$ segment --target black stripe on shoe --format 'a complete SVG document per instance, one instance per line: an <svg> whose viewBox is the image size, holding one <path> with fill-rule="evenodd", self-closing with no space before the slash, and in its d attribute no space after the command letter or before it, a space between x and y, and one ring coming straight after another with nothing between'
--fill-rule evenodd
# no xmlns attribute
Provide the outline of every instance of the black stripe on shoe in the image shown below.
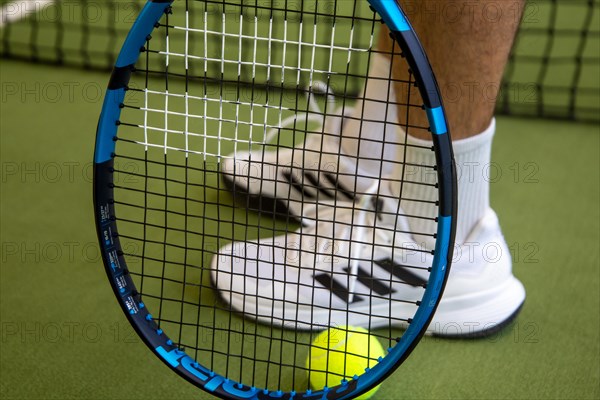
<svg viewBox="0 0 600 400"><path fill-rule="evenodd" d="M355 197L355 194L342 185L338 180L336 176L329 174L330 173L321 172L321 173L334 187L337 190L341 193L348 199L354 201Z"/></svg>
<svg viewBox="0 0 600 400"><path fill-rule="evenodd" d="M427 281L409 270L407 267L396 263L392 260L388 258L389 259L374 260L375 263L399 279L404 282L412 286L419 287L426 287Z"/></svg>
<svg viewBox="0 0 600 400"><path fill-rule="evenodd" d="M310 173L306 171L304 171L304 175L307 180L313 185L313 187L317 189L326 196L331 198L335 198L335 194L333 194L328 190L322 186L316 177Z"/></svg>
<svg viewBox="0 0 600 400"><path fill-rule="evenodd" d="M375 278L366 270L359 266L357 273L357 280L362 284L367 287L378 295L383 296L388 295L396 291L381 281ZM350 274L352 270L348 267L344 270Z"/></svg>
<svg viewBox="0 0 600 400"><path fill-rule="evenodd" d="M293 188L304 197L308 198L309 199L314 199L317 197L309 191L307 191L301 183L293 176L291 172L286 171L281 173L283 176L291 186Z"/></svg>
<svg viewBox="0 0 600 400"><path fill-rule="evenodd" d="M331 291L331 293L342 300L347 303L349 302L350 294L349 290L343 285L334 279L327 273L322 274L316 275L315 274L314 279L327 289ZM353 296L352 303L361 302L363 298L355 294Z"/></svg>

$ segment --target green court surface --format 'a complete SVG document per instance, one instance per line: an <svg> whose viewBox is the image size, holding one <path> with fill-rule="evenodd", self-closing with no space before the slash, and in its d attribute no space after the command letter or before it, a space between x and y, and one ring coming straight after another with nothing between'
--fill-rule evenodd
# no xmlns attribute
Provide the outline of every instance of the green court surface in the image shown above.
<svg viewBox="0 0 600 400"><path fill-rule="evenodd" d="M134 334L115 300L98 253L92 209L92 160L96 123L108 74L1 60L2 93L0 123L1 131L1 283L0 398L5 399L206 399L211 397L169 371ZM498 129L489 170L492 183L492 203L499 216L514 259L514 273L526 285L528 297L522 312L516 322L494 337L481 340L450 340L426 337L406 362L382 386L375 399L504 398L584 399L600 398L600 316L599 229L600 134L598 125L500 117Z"/></svg>
<svg viewBox="0 0 600 400"><path fill-rule="evenodd" d="M485 171L491 175L493 205L500 216L514 262L515 273L527 287L528 297L518 321L490 339L466 341L425 338L405 364L382 387L375 399L416 398L600 398L599 175L599 144L600 75L598 65L600 7L597 0L530 0L527 7L499 99L499 109L511 113L560 117L569 116L596 124L500 118L492 163ZM112 294L99 256L92 213L92 158L96 123L108 74L1 60L1 207L0 290L1 310L0 369L0 398L186 399L211 397L171 373L133 333ZM144 1L66 0L38 9L36 14L1 30L0 51L5 57L100 69L112 66L120 43ZM172 32L170 45L184 43ZM348 91L358 91L361 85L357 80ZM469 248L456 249L464 257ZM337 2L343 8L355 3ZM343 32L343 24L337 23L337 32ZM11 14L19 14L13 3Z"/></svg>

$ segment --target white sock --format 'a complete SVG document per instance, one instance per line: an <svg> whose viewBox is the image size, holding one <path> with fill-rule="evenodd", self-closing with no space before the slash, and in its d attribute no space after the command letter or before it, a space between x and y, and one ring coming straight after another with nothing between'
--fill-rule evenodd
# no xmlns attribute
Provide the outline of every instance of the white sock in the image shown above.
<svg viewBox="0 0 600 400"><path fill-rule="evenodd" d="M458 187L458 211L457 220L456 243L463 243L476 223L482 218L489 207L489 181L487 172L490 164L492 142L495 131L495 118L484 132L469 138L453 141L453 147L455 159L457 165ZM415 199L438 200L437 189L423 185L403 183L402 199ZM432 166L436 164L434 152L428 149L408 147L406 157L406 163L428 166ZM436 172L429 168L425 168L406 166L404 180L425 183L435 183L437 179ZM403 200L401 206L407 215L433 216L437 215L436 206L426 203ZM409 218L409 223L412 231L429 234L434 233L436 228L435 222L416 218ZM432 142L408 136L407 143L420 146L431 147ZM433 239L425 239L425 243L429 246L433 243ZM414 237L418 242L422 241L422 237Z"/></svg>
<svg viewBox="0 0 600 400"><path fill-rule="evenodd" d="M390 79L391 62L389 58L381 54L376 53L371 56L370 77L380 79L367 79L364 96L364 100L357 101L350 118L344 120L341 137L341 146L342 154L352 157L351 161L346 165L353 170L344 172L353 174L356 170L356 161L353 157L358 157L358 173L376 178L392 173L399 160L397 155L403 155L402 147L393 143L404 143L404 135L402 130L398 125L396 98L393 83ZM358 178L356 187L359 191L367 189L372 180Z"/></svg>

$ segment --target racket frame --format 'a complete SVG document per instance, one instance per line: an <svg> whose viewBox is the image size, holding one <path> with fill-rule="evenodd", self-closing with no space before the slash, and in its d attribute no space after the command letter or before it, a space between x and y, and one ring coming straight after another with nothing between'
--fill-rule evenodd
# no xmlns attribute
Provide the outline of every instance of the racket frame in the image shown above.
<svg viewBox="0 0 600 400"><path fill-rule="evenodd" d="M440 199L436 245L429 281L420 306L407 329L400 339L376 365L359 377L327 390L309 391L302 393L277 391L273 392L244 385L221 376L201 365L176 346L158 326L141 298L128 271L118 234L115 212L113 192L114 154L121 111L131 74L149 36L164 14L170 13L173 0L148 0L131 29L119 54L108 85L97 129L94 163L94 200L96 227L102 256L107 274L115 295L132 326L148 347L171 368L188 381L219 397L234 399L261 398L345 399L354 397L367 391L390 375L409 355L425 332L434 314L443 291L450 268L455 232L456 210L456 173L450 137L438 86L427 58L405 14L395 0L368 0L371 6L382 18L399 46L419 84L418 88L421 95L431 128L436 155Z"/></svg>

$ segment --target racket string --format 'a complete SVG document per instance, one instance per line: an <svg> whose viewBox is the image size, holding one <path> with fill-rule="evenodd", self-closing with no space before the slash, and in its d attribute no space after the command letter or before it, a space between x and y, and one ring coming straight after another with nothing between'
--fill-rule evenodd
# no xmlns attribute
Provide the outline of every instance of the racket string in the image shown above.
<svg viewBox="0 0 600 400"><path fill-rule="evenodd" d="M310 135L320 135L319 159L337 154L322 146L340 137L342 117L361 122L379 122L352 107L357 100L372 100L349 92L349 87L359 87L368 77L368 63L357 72L355 58L370 54L375 32L373 18L348 17L353 25L347 44L335 44L344 30L335 27L320 36L319 22L308 18L331 18L322 13L308 13L297 27L300 40L291 38L291 22L280 39L273 19L263 38L256 25L237 15L235 25L222 22L231 15L222 14L220 35L211 25L205 10L203 28L189 28L194 16L186 12L184 27L176 24L176 15L158 29L165 31L165 49L147 44L144 65L138 66L135 75L143 77L143 83L128 90L133 97L125 104L115 159L139 164L140 169L114 168L120 182L115 185L121 239L141 244L140 250L124 253L133 261L131 275L140 283L140 292L151 308L159 310L155 319L163 331L171 333L176 344L192 352L213 370L240 381L248 373L257 386L300 387L306 390L305 366L295 360L306 355L312 337L309 333L284 329L288 319L270 312L258 310L248 303L241 308L246 318L240 318L231 300L236 296L263 302L274 298L247 292L248 286L231 286L225 291L217 291L209 276L211 259L222 255L221 248L229 242L243 249L260 238L289 235L269 248L272 257L291 248L298 225L288 219L278 221L260 210L249 210L235 203L235 198L220 179L221 160L236 157L250 147L297 152L305 150L300 143ZM435 216L406 215L399 209L392 213L370 209L379 192L378 188L355 193L364 197L361 201L335 204L334 219L340 230L351 232L344 244L355 250L349 259L350 271L341 270L331 274L330 280L353 279L356 285L369 288L371 301L391 301L390 294L376 294L373 289L381 279L375 276L375 247L369 233L428 235L379 225L376 218L423 218L435 220ZM329 305L301 300L282 300L297 306L295 319L300 320L299 307L310 307L330 314L351 309L353 288L348 302L340 306L332 305L336 299L334 291L329 289ZM295 64L275 63L276 51L261 62L259 48L263 44L281 45L283 54L299 53ZM259 256L246 257L232 248L229 258L246 264L241 271L231 271L232 276L251 276L251 263L261 262ZM311 236L316 242L332 238L318 227L324 218L306 215L306 221L316 227L314 234L300 228L299 237ZM380 314L393 326L406 326L412 319L389 311ZM436 184L401 177L385 177L387 181L432 187ZM390 344L395 343L399 331L392 329L385 333L374 329L373 334ZM384 283L397 289L413 286L390 273ZM283 299L288 298L287 278L271 276L271 286L284 285ZM209 57L210 43L218 40L221 53L232 58ZM430 254L431 250L389 245L392 250ZM331 251L307 249L301 258L331 255ZM429 269L421 265L397 264L403 268L427 275ZM396 165L414 169L432 170L434 166L417 165L398 160ZM360 173L346 174L338 168L334 174L358 180L371 177ZM395 202L410 201L436 205L436 200L403 198L401 192ZM355 315L370 320L377 315L371 310L351 310ZM304 211L332 205L318 197ZM267 178L255 184L262 190L281 181ZM181 49L168 37L182 33L186 43ZM417 309L419 300L394 298L395 303L404 303ZM405 130L427 130L427 127L394 122ZM420 104L404 103L407 112L423 112ZM359 24L369 32L367 46L362 46ZM317 293L314 283L297 282L298 287ZM302 186L318 193L319 185L301 179ZM289 262L272 262L274 269L288 271ZM349 156L355 160L378 161L377 156ZM259 79L260 70L273 79L265 85ZM277 162L262 161L264 167L282 168ZM319 167L306 167L301 170L319 175ZM403 149L428 148L404 142ZM338 220L345 213L358 214L347 221ZM228 49L229 39L237 39L236 49ZM366 268L368 276L358 275L359 268ZM272 321L268 325L254 321L262 318ZM213 64L218 64L217 75L211 75ZM221 8L234 3L214 2ZM338 64L338 52L346 53ZM327 55L320 65L320 52ZM244 29L254 29L254 34L245 33ZM378 141L362 136L365 141Z"/></svg>

